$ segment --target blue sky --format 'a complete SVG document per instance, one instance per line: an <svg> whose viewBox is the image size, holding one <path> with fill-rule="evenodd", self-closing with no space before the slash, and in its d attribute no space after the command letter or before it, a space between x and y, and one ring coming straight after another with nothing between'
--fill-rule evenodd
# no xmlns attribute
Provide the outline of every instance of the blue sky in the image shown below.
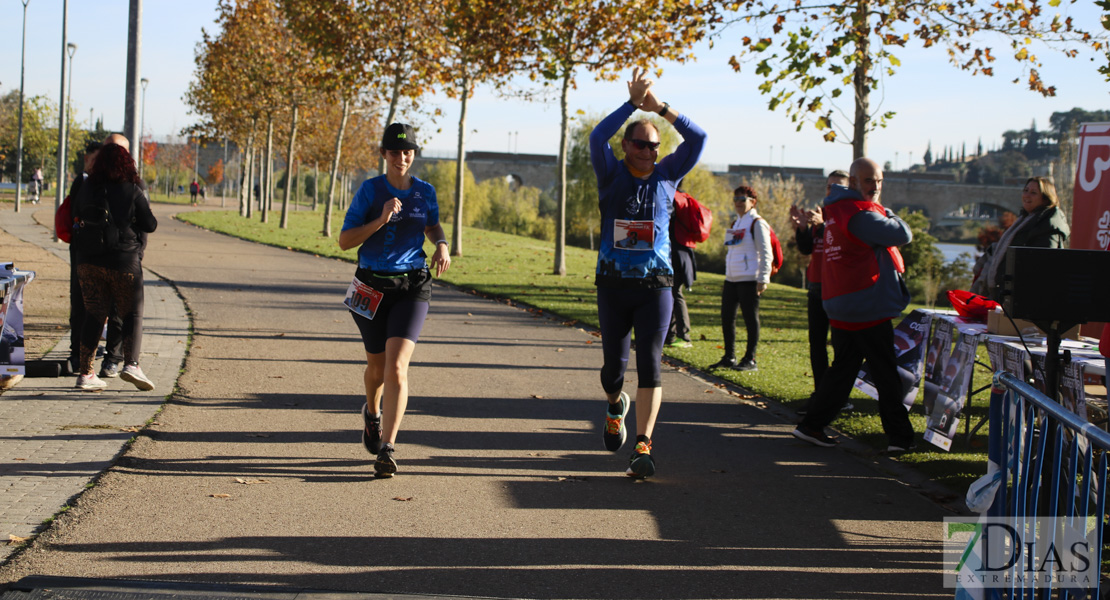
<svg viewBox="0 0 1110 600"><path fill-rule="evenodd" d="M1078 107L1090 110L1110 108L1110 84L1096 71L1107 57L1089 53L1077 59L1067 59L1041 48L1036 52L1043 61L1042 76L1059 90L1056 97L1044 98L1011 81L1022 73L1007 57L1007 46L995 43L996 77L973 77L947 64L943 50L909 47L898 53L904 67L886 85L882 108L898 112L888 127L871 134L869 155L904 169L911 155L919 163L930 140L935 154L946 145L974 147L980 137L986 147L1000 142L1003 130L1026 128L1034 120L1044 130L1052 113ZM851 157L850 145L826 142L809 126L798 133L783 112L766 110L767 98L756 90L761 80L749 72L734 74L727 62L743 32L736 31L719 40L713 50L699 45L696 64L666 65L656 85L657 94L706 129L710 137L702 162L717 164L780 164L831 169L846 166ZM196 120L181 100L194 70L194 50L204 28L213 31L215 0L144 1L142 75L150 80L146 98L146 130L156 135L176 133ZM78 120L104 116L107 128L122 128L126 58L127 0L69 1L69 41L76 44L72 96ZM558 149L560 118L557 98L546 104L502 99L482 87L468 108L468 149L555 154ZM56 100L60 89L61 0L30 0L27 11L26 94L45 95ZM20 0L0 2L0 90L18 89L22 5ZM583 72L571 97L572 112L607 113L626 99L625 74L620 81L595 83ZM429 150L453 151L457 142L458 103L440 93L427 99L445 112L435 123L421 123L422 144ZM1100 13L1091 1L1070 8L1075 21L1093 29Z"/></svg>

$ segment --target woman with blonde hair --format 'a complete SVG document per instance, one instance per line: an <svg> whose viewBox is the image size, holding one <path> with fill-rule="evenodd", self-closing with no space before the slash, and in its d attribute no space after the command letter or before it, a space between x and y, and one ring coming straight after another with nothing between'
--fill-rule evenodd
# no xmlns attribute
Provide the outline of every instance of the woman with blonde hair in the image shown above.
<svg viewBox="0 0 1110 600"><path fill-rule="evenodd" d="M1006 251L1011 247L1063 248L1067 246L1070 230L1067 217L1059 206L1055 188L1050 178L1036 176L1028 179L1022 192L1022 209L1016 222L1006 230L1000 239L989 248L980 260L983 265L982 271L970 290L1001 302L1001 287L1004 273Z"/></svg>

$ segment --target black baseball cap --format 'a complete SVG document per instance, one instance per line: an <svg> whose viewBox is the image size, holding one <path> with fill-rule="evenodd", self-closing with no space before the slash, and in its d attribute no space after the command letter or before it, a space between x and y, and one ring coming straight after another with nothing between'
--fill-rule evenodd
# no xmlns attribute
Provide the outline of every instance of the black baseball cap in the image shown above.
<svg viewBox="0 0 1110 600"><path fill-rule="evenodd" d="M85 153L90 154L97 151L102 148L102 143L97 141L90 140L86 143L85 148Z"/></svg>
<svg viewBox="0 0 1110 600"><path fill-rule="evenodd" d="M381 146L383 150L419 150L419 146L416 142L416 138L415 131L410 124L394 123L388 126L383 135Z"/></svg>

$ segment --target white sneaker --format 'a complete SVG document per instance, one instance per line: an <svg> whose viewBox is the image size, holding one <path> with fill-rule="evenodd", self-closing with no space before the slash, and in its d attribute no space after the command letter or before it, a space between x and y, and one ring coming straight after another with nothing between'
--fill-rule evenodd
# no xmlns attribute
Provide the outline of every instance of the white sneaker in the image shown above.
<svg viewBox="0 0 1110 600"><path fill-rule="evenodd" d="M87 375L79 375L74 388L88 391L98 391L107 388L108 384L97 376L96 374L91 374Z"/></svg>
<svg viewBox="0 0 1110 600"><path fill-rule="evenodd" d="M146 376L138 365L126 365L120 375L120 378L136 386L136 388L142 391L150 391L155 389L154 383Z"/></svg>

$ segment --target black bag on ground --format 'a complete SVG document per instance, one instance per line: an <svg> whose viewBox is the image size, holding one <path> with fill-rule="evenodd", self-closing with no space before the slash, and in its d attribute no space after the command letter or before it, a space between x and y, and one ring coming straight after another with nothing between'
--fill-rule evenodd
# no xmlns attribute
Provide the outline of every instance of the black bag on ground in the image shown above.
<svg viewBox="0 0 1110 600"><path fill-rule="evenodd" d="M107 189L98 193L89 191L81 197L75 209L74 226L72 236L72 243L75 249L80 253L87 256L98 256L110 253L117 248L120 237L120 231L110 210L107 197ZM95 199L88 197L95 195Z"/></svg>

